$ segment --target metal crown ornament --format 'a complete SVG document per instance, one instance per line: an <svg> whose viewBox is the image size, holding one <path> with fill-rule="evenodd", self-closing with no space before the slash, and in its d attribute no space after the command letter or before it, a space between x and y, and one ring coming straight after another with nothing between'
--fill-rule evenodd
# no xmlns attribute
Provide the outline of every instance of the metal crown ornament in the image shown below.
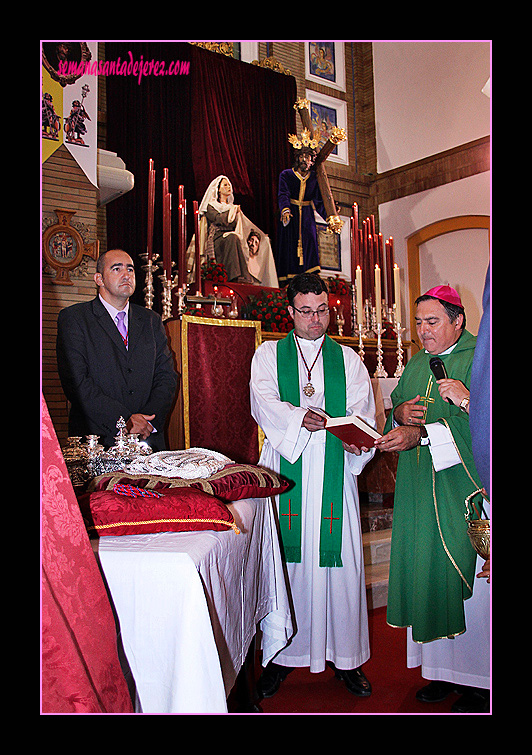
<svg viewBox="0 0 532 755"><path fill-rule="evenodd" d="M318 148L318 140L315 139L308 128L304 128L299 139L295 134L288 134L288 140L292 146L296 150L300 150L304 148L309 148L315 150Z"/></svg>

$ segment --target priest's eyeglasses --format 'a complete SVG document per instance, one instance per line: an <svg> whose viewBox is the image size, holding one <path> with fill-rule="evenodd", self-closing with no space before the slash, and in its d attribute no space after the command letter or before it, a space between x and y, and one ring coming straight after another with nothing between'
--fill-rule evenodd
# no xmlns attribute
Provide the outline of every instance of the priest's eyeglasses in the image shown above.
<svg viewBox="0 0 532 755"><path fill-rule="evenodd" d="M306 309L299 309L293 306L293 309L299 313L303 318L308 319L312 318L316 314L319 318L324 317L329 314L329 307L323 306L315 310L304 308Z"/></svg>

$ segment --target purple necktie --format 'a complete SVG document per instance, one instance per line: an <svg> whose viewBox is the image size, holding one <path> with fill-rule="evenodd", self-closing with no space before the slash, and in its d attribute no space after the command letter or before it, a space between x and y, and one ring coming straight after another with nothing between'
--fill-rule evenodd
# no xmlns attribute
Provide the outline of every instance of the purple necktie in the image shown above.
<svg viewBox="0 0 532 755"><path fill-rule="evenodd" d="M127 330L125 326L124 320L127 312L122 311L117 313L116 319L117 321L117 326L127 349L128 343L128 335Z"/></svg>

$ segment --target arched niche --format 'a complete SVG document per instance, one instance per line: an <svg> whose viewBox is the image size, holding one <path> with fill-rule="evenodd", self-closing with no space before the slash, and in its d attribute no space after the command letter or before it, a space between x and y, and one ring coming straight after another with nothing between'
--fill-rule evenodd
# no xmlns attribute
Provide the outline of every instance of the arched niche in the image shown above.
<svg viewBox="0 0 532 755"><path fill-rule="evenodd" d="M425 243L437 237L457 231L476 229L486 229L489 234L490 224L490 217L485 215L463 215L439 220L424 227L407 238L408 279L409 283L410 319L410 331L411 337L415 338L416 331L414 309L414 302L421 294L421 282L420 247ZM412 347L414 353L419 349L413 342Z"/></svg>

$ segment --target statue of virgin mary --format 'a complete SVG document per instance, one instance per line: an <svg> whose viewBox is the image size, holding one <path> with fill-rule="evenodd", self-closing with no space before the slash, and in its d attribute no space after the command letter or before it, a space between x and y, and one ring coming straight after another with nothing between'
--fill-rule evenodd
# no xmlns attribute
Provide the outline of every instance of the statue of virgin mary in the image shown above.
<svg viewBox="0 0 532 755"><path fill-rule="evenodd" d="M234 204L234 200L232 184L227 176L221 174L213 180L207 189L199 206L199 224L201 261L211 258L224 265L230 282L254 283L269 287L278 287L278 280L269 237L247 218L238 205ZM194 262L194 236L188 248L189 271ZM258 249L256 240L258 235L259 240Z"/></svg>

